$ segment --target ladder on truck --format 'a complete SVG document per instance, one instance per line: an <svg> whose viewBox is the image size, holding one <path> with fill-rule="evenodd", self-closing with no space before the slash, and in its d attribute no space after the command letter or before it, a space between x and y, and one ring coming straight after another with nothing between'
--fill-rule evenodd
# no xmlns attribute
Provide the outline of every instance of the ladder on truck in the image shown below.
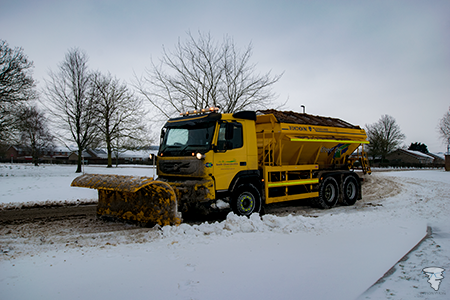
<svg viewBox="0 0 450 300"><path fill-rule="evenodd" d="M371 170L367 153L364 149L364 145L361 145L357 150L356 158L352 158L351 161L351 168L354 168L355 170L354 165L353 167L355 161L359 160L360 164L360 168L356 168L359 169L363 170L363 174L371 174Z"/></svg>

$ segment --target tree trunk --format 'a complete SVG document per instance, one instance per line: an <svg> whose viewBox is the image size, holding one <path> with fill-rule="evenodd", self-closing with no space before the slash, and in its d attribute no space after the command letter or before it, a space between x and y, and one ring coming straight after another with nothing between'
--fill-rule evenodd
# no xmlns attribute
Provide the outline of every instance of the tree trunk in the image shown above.
<svg viewBox="0 0 450 300"><path fill-rule="evenodd" d="M109 135L107 135L106 138L106 142L108 157L108 161L107 168L112 168L112 153L111 144L111 140Z"/></svg>
<svg viewBox="0 0 450 300"><path fill-rule="evenodd" d="M33 147L32 154L32 160L35 166L39 166L39 158L37 154L38 154L38 151L34 148Z"/></svg>
<svg viewBox="0 0 450 300"><path fill-rule="evenodd" d="M82 151L81 147L79 147L78 152L77 168L76 173L81 173L82 171Z"/></svg>
<svg viewBox="0 0 450 300"><path fill-rule="evenodd" d="M36 145L35 141L34 143L32 138L31 146L32 162L35 166L39 166L38 159L39 159L38 157L38 153Z"/></svg>
<svg viewBox="0 0 450 300"><path fill-rule="evenodd" d="M108 151L108 157L107 168L112 168L112 155L110 151Z"/></svg>

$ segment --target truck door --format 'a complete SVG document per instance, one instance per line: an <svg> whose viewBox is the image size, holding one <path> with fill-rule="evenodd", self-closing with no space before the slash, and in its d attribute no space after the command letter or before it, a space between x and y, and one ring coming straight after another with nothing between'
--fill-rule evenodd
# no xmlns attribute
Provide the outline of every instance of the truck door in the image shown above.
<svg viewBox="0 0 450 300"><path fill-rule="evenodd" d="M245 143L242 124L238 122L224 122L220 124L217 142L214 157L214 176L217 191L227 190L232 180L237 173L243 170L247 170L247 150L245 146Z"/></svg>

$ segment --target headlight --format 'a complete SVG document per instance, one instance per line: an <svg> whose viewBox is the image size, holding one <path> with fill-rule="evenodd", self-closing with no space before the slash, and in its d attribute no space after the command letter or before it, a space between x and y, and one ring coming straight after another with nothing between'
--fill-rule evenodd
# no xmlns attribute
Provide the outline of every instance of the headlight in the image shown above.
<svg viewBox="0 0 450 300"><path fill-rule="evenodd" d="M197 153L196 155L197 159L201 160L201 159L205 158L205 155L200 153Z"/></svg>

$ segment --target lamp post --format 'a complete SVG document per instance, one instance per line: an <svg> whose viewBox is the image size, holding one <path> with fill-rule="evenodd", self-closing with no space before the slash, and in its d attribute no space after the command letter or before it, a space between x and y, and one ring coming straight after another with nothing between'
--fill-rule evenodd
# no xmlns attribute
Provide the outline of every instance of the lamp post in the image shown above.
<svg viewBox="0 0 450 300"><path fill-rule="evenodd" d="M149 158L152 160L153 170L153 179L155 179L156 175L156 171L155 173L156 169L155 160L156 155L152 154L149 154Z"/></svg>

